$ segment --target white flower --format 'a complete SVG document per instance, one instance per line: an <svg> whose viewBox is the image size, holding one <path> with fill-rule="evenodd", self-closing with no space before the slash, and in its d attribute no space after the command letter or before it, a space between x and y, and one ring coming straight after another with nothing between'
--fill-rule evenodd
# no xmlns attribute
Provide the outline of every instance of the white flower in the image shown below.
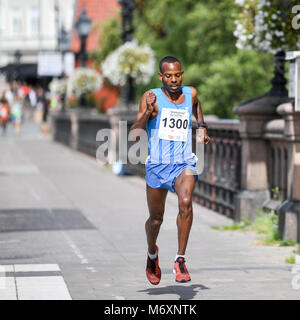
<svg viewBox="0 0 300 320"><path fill-rule="evenodd" d="M271 33L266 33L265 38L268 40L272 40L272 36Z"/></svg>
<svg viewBox="0 0 300 320"><path fill-rule="evenodd" d="M65 93L67 89L67 81L64 79L54 79L50 82L49 87L51 95L52 94L57 94L61 95Z"/></svg>
<svg viewBox="0 0 300 320"><path fill-rule="evenodd" d="M279 31L277 30L276 29L275 34L277 37L281 37L284 36L284 32L283 31Z"/></svg>
<svg viewBox="0 0 300 320"><path fill-rule="evenodd" d="M95 70L88 68L76 68L73 73L70 77L68 81L68 95L72 95L76 97L80 97L83 94L88 93L92 93L99 89L102 86L103 82L102 76Z"/></svg>
<svg viewBox="0 0 300 320"><path fill-rule="evenodd" d="M242 49L245 47L239 42L238 43L237 41L236 46L238 49Z"/></svg>
<svg viewBox="0 0 300 320"><path fill-rule="evenodd" d="M130 76L135 79L136 83L140 83L147 84L151 79L154 73L155 69L155 63L154 54L152 50L149 45L139 46L136 40L132 40L134 41L127 42L118 48L109 55L102 64L102 69L104 77L108 78L113 85L120 86L125 85L127 80L128 76Z"/></svg>
<svg viewBox="0 0 300 320"><path fill-rule="evenodd" d="M235 0L235 3L241 6L243 6L245 1L246 0Z"/></svg>

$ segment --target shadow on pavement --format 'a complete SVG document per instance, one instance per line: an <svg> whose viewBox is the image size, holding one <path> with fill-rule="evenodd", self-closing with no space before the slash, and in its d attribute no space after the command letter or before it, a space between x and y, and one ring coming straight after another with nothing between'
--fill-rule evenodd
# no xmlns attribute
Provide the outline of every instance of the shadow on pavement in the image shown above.
<svg viewBox="0 0 300 320"><path fill-rule="evenodd" d="M186 285L176 285L164 287L160 287L150 288L143 290L137 291L140 292L144 292L148 294L149 295L153 295L153 296L157 295L170 294L176 294L179 296L179 300L186 300L193 299L197 294L200 290L205 290L210 288L203 286L205 285L198 284L188 285L184 284Z"/></svg>

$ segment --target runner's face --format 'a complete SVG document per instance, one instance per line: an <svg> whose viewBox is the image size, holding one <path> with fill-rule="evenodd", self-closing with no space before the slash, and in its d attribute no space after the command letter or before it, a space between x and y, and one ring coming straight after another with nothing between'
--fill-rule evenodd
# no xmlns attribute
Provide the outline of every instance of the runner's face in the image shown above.
<svg viewBox="0 0 300 320"><path fill-rule="evenodd" d="M159 73L158 75L160 80L162 81L164 88L168 91L172 93L175 93L179 91L182 83L183 77L184 72L181 69L181 65L177 62L173 63L169 63L165 62L162 67L163 69L163 73Z"/></svg>

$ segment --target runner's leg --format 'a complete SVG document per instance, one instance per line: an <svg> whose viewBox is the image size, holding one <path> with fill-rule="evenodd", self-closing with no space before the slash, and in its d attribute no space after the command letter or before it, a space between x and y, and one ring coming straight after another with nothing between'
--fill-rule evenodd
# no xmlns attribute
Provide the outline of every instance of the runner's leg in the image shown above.
<svg viewBox="0 0 300 320"><path fill-rule="evenodd" d="M175 191L178 196L178 200L179 212L177 217L178 239L178 255L184 255L185 253L190 231L192 224L193 219L192 196L195 184L194 174L187 174L187 170L192 171L190 169L185 169L181 174L176 180L174 185Z"/></svg>
<svg viewBox="0 0 300 320"><path fill-rule="evenodd" d="M146 187L147 201L150 215L148 219L145 224L146 235L147 235L148 250L150 254L155 254L156 250L156 242L163 219L163 216L165 208L165 202L168 190L166 189L153 189L147 185Z"/></svg>

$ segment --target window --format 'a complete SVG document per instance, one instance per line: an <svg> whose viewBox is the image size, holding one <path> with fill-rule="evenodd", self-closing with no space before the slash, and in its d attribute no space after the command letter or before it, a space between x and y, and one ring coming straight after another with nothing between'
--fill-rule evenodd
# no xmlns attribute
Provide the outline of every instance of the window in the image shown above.
<svg viewBox="0 0 300 320"><path fill-rule="evenodd" d="M12 32L14 36L18 36L21 34L22 28L22 22L21 9L19 8L13 8L11 12L12 31Z"/></svg>
<svg viewBox="0 0 300 320"><path fill-rule="evenodd" d="M30 35L34 36L38 36L40 32L40 15L39 8L32 8L31 7L29 16L30 22L29 20L30 31Z"/></svg>

